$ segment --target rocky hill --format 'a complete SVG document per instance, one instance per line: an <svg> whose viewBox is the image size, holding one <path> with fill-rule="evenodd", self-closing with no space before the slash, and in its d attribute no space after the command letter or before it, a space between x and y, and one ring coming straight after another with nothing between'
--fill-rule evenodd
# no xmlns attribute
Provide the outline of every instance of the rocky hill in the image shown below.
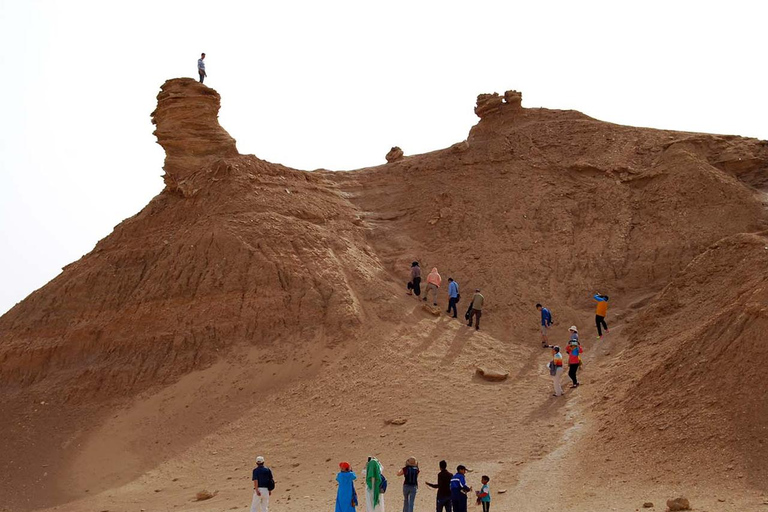
<svg viewBox="0 0 768 512"><path fill-rule="evenodd" d="M128 508L131 502L173 508L192 487L143 495L166 472L177 472L192 485L216 484L223 492L215 500L249 500L221 467L245 467L266 440L284 448L275 457L302 495L285 498L281 508L295 510L334 498L314 469L334 470L326 455L381 453L404 459L412 451L429 447L420 457L465 457L534 507L548 506L549 494L530 480L544 462L577 469L593 491L563 497L575 510L604 505L600 488L609 489L617 470L608 459L622 455L638 486L624 484L621 498L633 505L643 490L707 481L709 467L734 474L728 497L765 492L765 446L755 444L768 422L756 353L766 325L766 298L768 144L754 139L617 126L574 111L523 108L520 92L479 96L475 111L481 119L463 142L425 155L389 154L385 165L347 172L299 171L238 153L233 138L218 124L219 94L189 78L164 83L152 119L166 155L164 191L55 279L0 318L0 376L4 448L2 501L13 511L70 503L70 507ZM576 322L587 347L586 385L568 394L566 408L552 405L537 328L536 301L553 309L560 338ZM457 279L467 300L480 287L487 300L481 332L472 334L447 318L425 314L404 289L412 259ZM598 290L611 295L610 338L594 343L591 295ZM472 377L476 364L492 364L511 372L511 380L494 386ZM466 386L467 410L435 423L449 409L453 386ZM477 438L456 436L452 417L494 449L481 460L471 449ZM345 404L355 411L354 441L339 423L336 411ZM247 433L267 420L271 431L256 443ZM394 432L385 420L407 416L406 427ZM577 429L588 450L569 447ZM653 464L662 466L668 478L660 481ZM488 396L509 407L492 407ZM676 464L664 464L673 449Z"/></svg>

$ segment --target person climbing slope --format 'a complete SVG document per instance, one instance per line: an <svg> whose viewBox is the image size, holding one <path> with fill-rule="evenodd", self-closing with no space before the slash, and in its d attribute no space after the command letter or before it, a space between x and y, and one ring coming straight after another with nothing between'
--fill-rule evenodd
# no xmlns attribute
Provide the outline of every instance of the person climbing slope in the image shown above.
<svg viewBox="0 0 768 512"><path fill-rule="evenodd" d="M430 290L433 292L433 305L437 307L437 293L442 281L441 277L436 267L433 267L430 273L427 278L427 286L423 300L426 301L428 300Z"/></svg>
<svg viewBox="0 0 768 512"><path fill-rule="evenodd" d="M482 311L484 302L484 296L480 293L480 289L477 288L473 297L471 306L471 310L469 312L469 321L467 325L472 328L473 323L473 319L476 319L476 330L479 330L480 326L480 320L482 315Z"/></svg>
<svg viewBox="0 0 768 512"><path fill-rule="evenodd" d="M366 506L367 512L385 512L384 501L384 497L381 491L382 487L382 482L384 481L382 464L374 457L369 457L365 472L366 490Z"/></svg>
<svg viewBox="0 0 768 512"><path fill-rule="evenodd" d="M408 295L412 295L415 294L418 298L421 293L421 289L420 285L421 281L421 270L419 265L417 261L413 261L411 268L411 280L408 284Z"/></svg>
<svg viewBox="0 0 768 512"><path fill-rule="evenodd" d="M604 328L606 333L610 332L604 318L607 316L608 302L609 298L607 295L603 295L598 292L593 297L597 303L596 306L595 318L598 336L597 339L602 339L603 334L602 333L601 327Z"/></svg>
<svg viewBox="0 0 768 512"><path fill-rule="evenodd" d="M354 485L354 481L356 480L356 476L348 462L340 462L340 471L337 475L336 479L338 484L335 512L355 512L358 501Z"/></svg>
<svg viewBox="0 0 768 512"><path fill-rule="evenodd" d="M265 460L263 456L257 456L256 461L257 467L252 471L252 476L254 491L251 508L251 512L268 512L269 503L270 497L275 486L273 475L270 469L265 466Z"/></svg>
<svg viewBox="0 0 768 512"><path fill-rule="evenodd" d="M583 349L580 344L578 338L578 332L576 326L571 326L570 331L572 333L566 349L568 356L568 361L569 369L568 373L569 377L572 381L572 387L574 388L579 386L577 377L577 373L581 363L581 354L583 353Z"/></svg>
<svg viewBox="0 0 768 512"><path fill-rule="evenodd" d="M460 299L458 283L451 277L448 278L449 284L449 289L448 287L449 297L449 302L448 309L446 312L450 314L451 310L453 311L453 318L457 318L457 310L456 305Z"/></svg>
<svg viewBox="0 0 768 512"><path fill-rule="evenodd" d="M549 348L548 339L548 330L552 323L552 316L550 310L539 303L536 304L536 309L540 311L541 315L541 334L542 348Z"/></svg>
<svg viewBox="0 0 768 512"><path fill-rule="evenodd" d="M561 379L563 372L563 358L558 345L553 347L551 366L554 370L554 373L550 372L553 378L554 394L553 396L561 396L563 392L561 384Z"/></svg>

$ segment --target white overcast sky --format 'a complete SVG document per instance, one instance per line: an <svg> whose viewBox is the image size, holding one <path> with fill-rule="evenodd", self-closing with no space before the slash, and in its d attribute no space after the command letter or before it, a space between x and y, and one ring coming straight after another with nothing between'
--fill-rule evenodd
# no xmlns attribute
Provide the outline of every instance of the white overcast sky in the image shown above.
<svg viewBox="0 0 768 512"><path fill-rule="evenodd" d="M150 117L160 85L169 77L195 77L199 52L207 52L208 84L222 95L221 123L237 141L240 152L301 169L352 169L381 164L390 146L399 145L407 155L435 150L464 139L475 122L473 107L477 93L522 90L524 106L575 109L599 119L624 124L768 138L768 82L766 78L768 1L719 1L463 1L218 1L0 0L0 281L0 314L57 275L63 266L85 254L118 223L137 212L162 189L163 150L155 143Z"/></svg>

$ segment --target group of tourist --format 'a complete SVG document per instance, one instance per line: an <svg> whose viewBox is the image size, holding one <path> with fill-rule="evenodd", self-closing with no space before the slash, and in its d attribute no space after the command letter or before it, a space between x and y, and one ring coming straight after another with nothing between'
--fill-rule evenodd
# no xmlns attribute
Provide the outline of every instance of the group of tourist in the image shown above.
<svg viewBox="0 0 768 512"><path fill-rule="evenodd" d="M468 496L473 490L466 482L467 467L461 464L457 466L455 475L447 471L447 461L443 460L438 463L440 469L435 483L426 482L426 485L437 490L436 499L436 512L467 512ZM363 472L366 512L384 512L384 496L388 488L388 483L384 475L383 466L377 458L369 457ZM267 467L263 456L258 456L252 475L254 491L250 512L268 512L270 497L275 488L275 482L271 470ZM355 486L357 476L349 462L340 462L336 480L338 485L335 507L335 512L355 512L360 503ZM413 512L418 488L420 471L418 463L414 457L410 457L396 474L403 477L403 512ZM482 475L480 491L475 491L476 504L482 505L482 512L490 512L491 495L488 476Z"/></svg>
<svg viewBox="0 0 768 512"><path fill-rule="evenodd" d="M475 326L476 330L480 330L480 323L484 302L484 297L481 292L477 287L465 315L465 319L469 327ZM426 303L431 292L432 295L433 306L437 306L437 299L438 291L442 283L442 278L436 267L433 267L427 277L423 300ZM457 305L461 297L459 287L459 283L449 276L448 281L448 293L449 297L447 313L452 314L452 318L458 318ZM421 269L418 262L414 261L411 266L411 278L407 285L407 295L414 295L419 299L421 296Z"/></svg>

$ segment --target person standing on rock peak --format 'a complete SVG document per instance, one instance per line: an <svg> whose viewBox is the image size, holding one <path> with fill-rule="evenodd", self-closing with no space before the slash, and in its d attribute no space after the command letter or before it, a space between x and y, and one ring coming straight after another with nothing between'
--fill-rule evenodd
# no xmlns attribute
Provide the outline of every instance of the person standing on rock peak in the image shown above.
<svg viewBox="0 0 768 512"><path fill-rule="evenodd" d="M597 302L596 309L596 314L595 318L597 330L597 339L602 339L603 334L602 333L601 327L605 329L606 335L609 331L609 330L605 320L607 313L609 296L596 293L593 298Z"/></svg>
<svg viewBox="0 0 768 512"><path fill-rule="evenodd" d="M425 295L423 299L426 302L429 296L429 292L432 291L433 293L433 305L437 307L437 293L439 288L441 284L442 279L436 267L433 267L430 273L427 278L427 287L425 291Z"/></svg>
<svg viewBox="0 0 768 512"><path fill-rule="evenodd" d="M254 487L254 493L250 512L268 512L269 500L275 485L272 473L270 469L264 465L265 461L263 455L256 458L257 467L253 470L253 474L252 478Z"/></svg>
<svg viewBox="0 0 768 512"><path fill-rule="evenodd" d="M475 325L478 331L480 327L479 325L482 314L482 310L484 302L484 296L480 293L480 289L477 288L473 297L469 312L469 321L467 326L472 327L473 325L473 320L476 320Z"/></svg>
<svg viewBox="0 0 768 512"><path fill-rule="evenodd" d="M407 286L408 290L407 294L411 295L415 294L418 298L421 293L421 289L420 285L421 281L421 271L418 261L413 261L411 267L411 279Z"/></svg>
<svg viewBox="0 0 768 512"><path fill-rule="evenodd" d="M201 84L204 82L204 78L208 76L207 75L205 69L205 65L204 61L206 54L202 52L200 60L199 58L198 61L198 65L197 63L199 77L199 81Z"/></svg>
<svg viewBox="0 0 768 512"><path fill-rule="evenodd" d="M536 304L536 309L540 311L541 315L541 336L542 348L549 348L547 331L552 324L552 317L551 313L549 309L544 307L539 303Z"/></svg>
<svg viewBox="0 0 768 512"><path fill-rule="evenodd" d="M460 298L458 282L454 281L452 277L448 277L449 285L448 289L449 295L449 303L447 313L450 313L453 309L453 318L457 318L457 310L456 305Z"/></svg>

